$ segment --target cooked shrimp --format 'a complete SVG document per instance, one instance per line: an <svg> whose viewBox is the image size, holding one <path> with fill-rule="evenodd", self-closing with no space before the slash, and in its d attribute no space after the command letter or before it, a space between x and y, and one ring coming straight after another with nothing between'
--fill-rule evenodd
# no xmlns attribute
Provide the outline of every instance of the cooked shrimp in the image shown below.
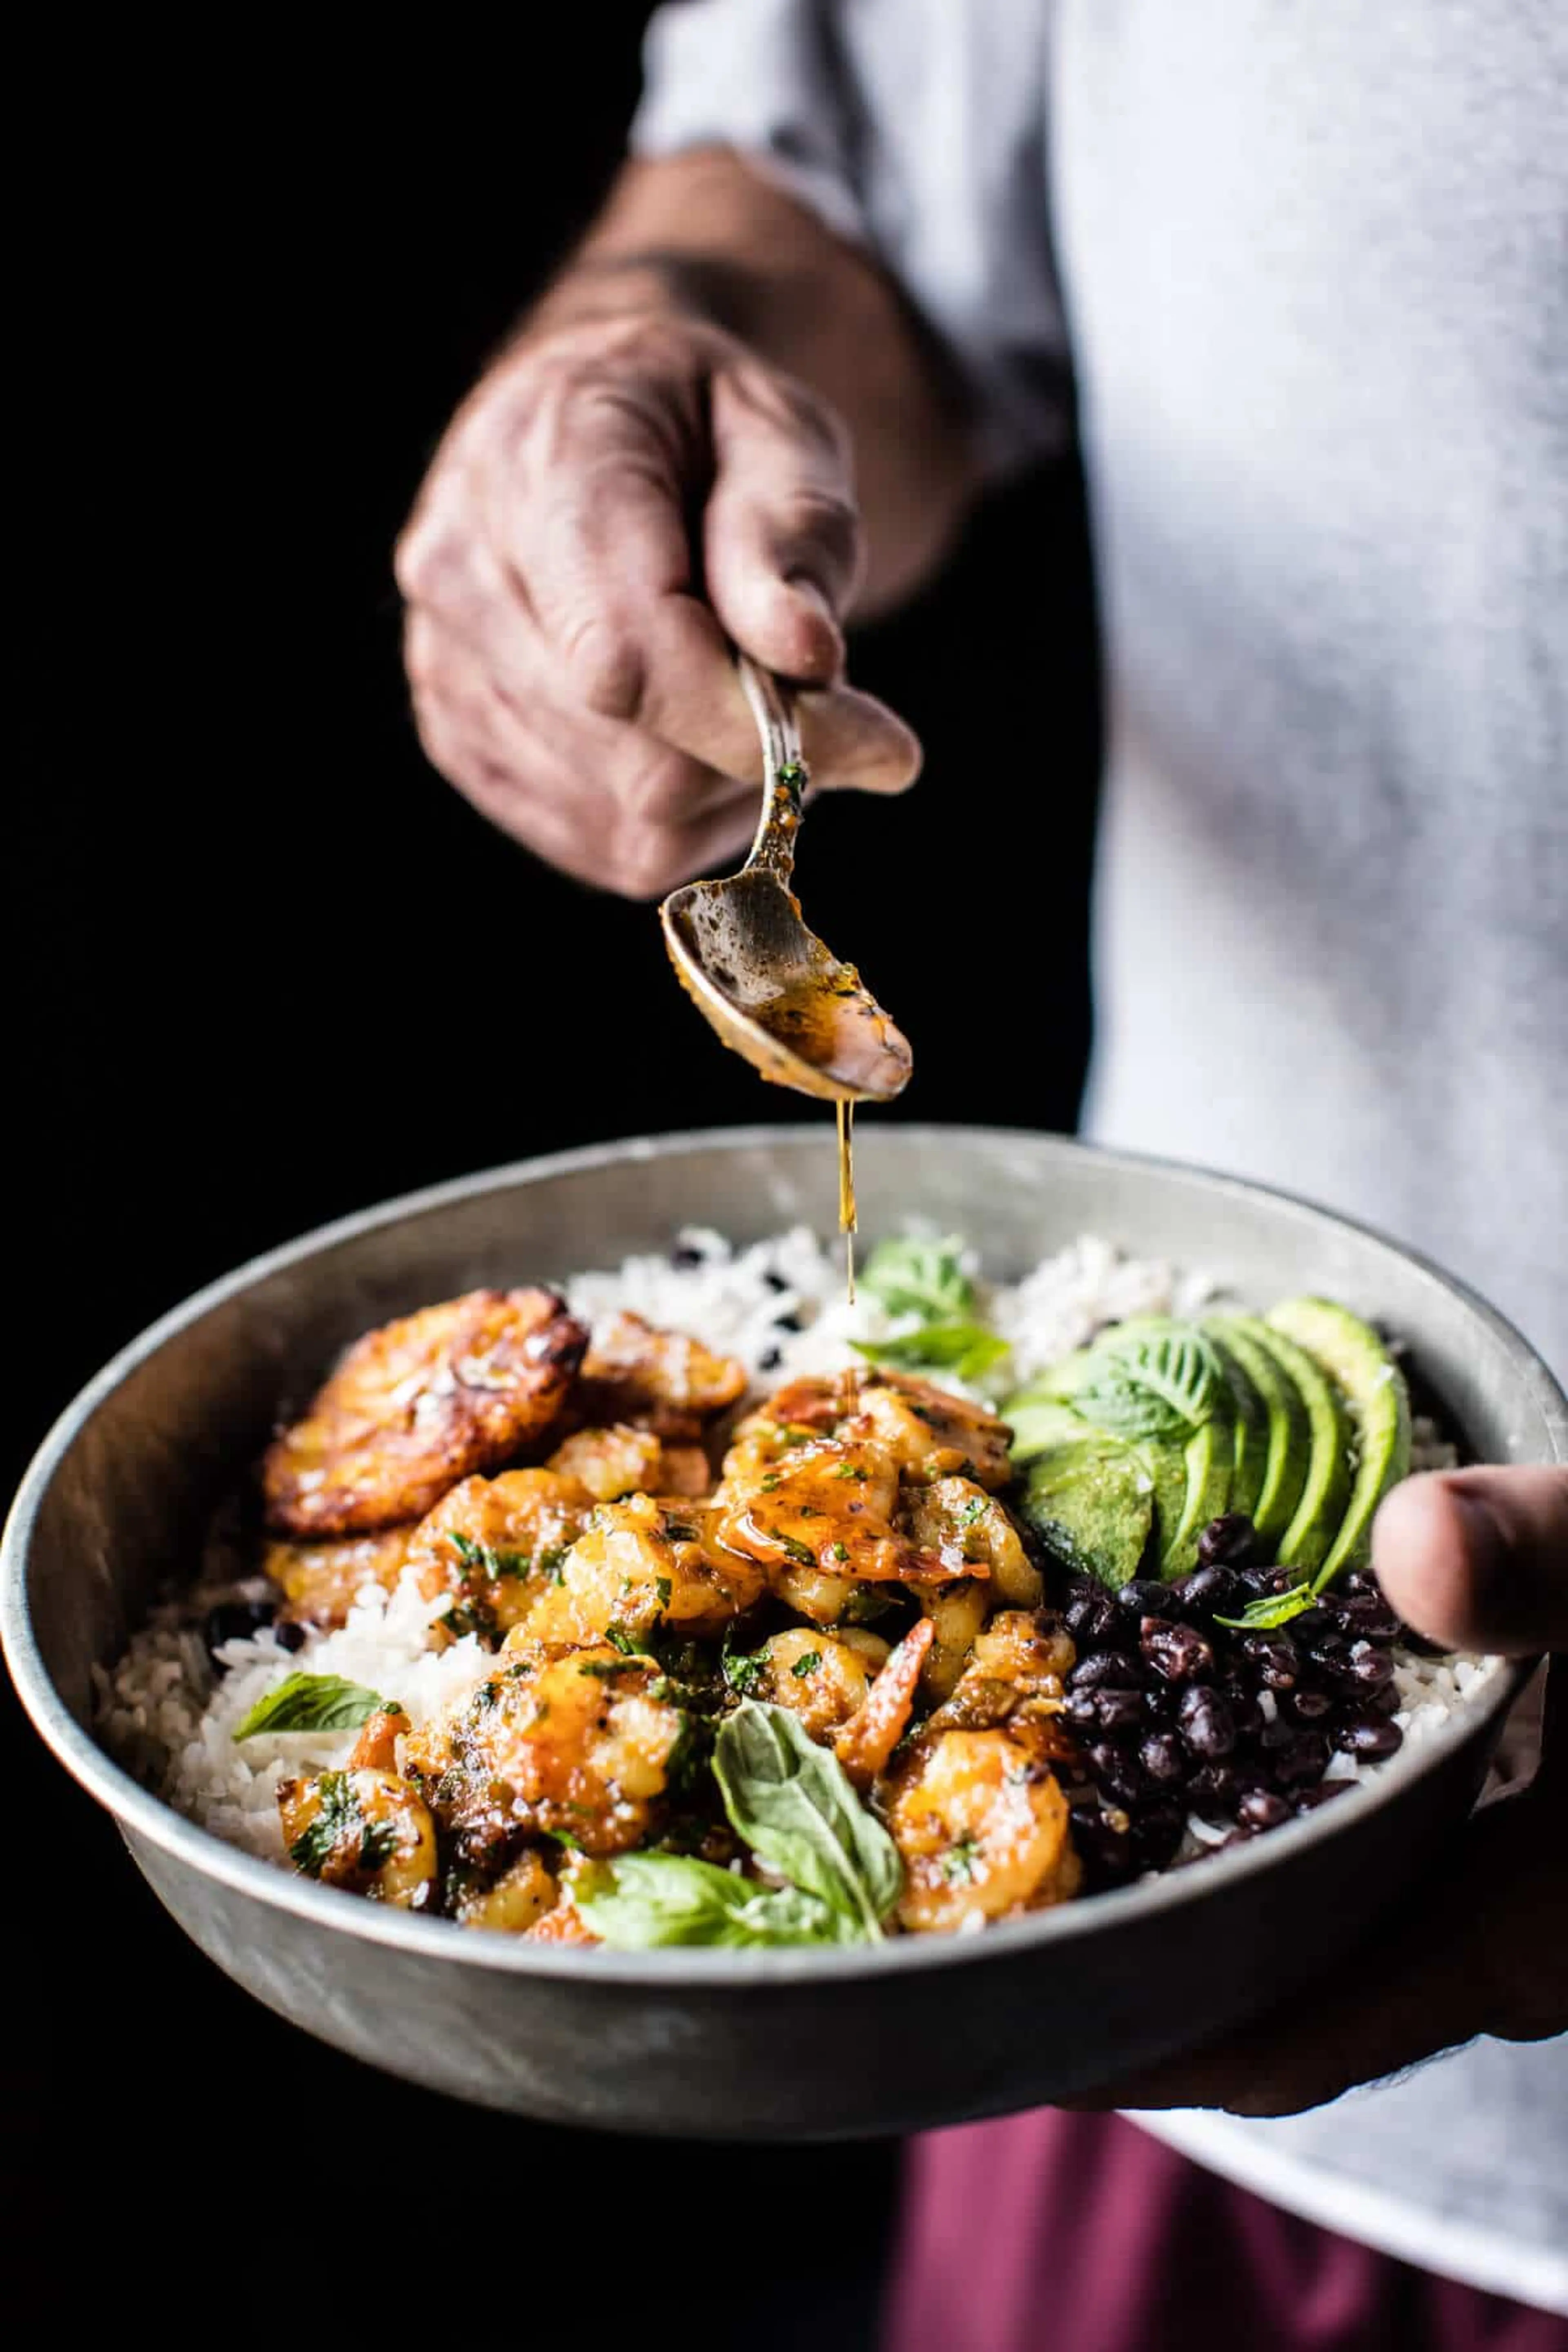
<svg viewBox="0 0 1568 2352"><path fill-rule="evenodd" d="M480 1290L369 1332L348 1350L301 1420L279 1434L266 1456L263 1478L269 1523L285 1533L306 1537L373 1532L421 1517L462 1477L497 1466L525 1443L541 1438L557 1419L588 1339L552 1292Z"/></svg>
<svg viewBox="0 0 1568 2352"><path fill-rule="evenodd" d="M412 1528L404 1527L375 1536L310 1542L270 1541L261 1561L265 1573L283 1590L285 1604L279 1613L284 1621L333 1627L343 1625L363 1586L372 1582L389 1591L395 1588L405 1564Z"/></svg>
<svg viewBox="0 0 1568 2352"><path fill-rule="evenodd" d="M453 1906L452 1915L462 1926L513 1933L524 1933L534 1928L555 1906L561 1890L537 1847L523 1852L489 1887L464 1889Z"/></svg>
<svg viewBox="0 0 1568 2352"><path fill-rule="evenodd" d="M985 1576L986 1569L950 1564L895 1529L892 1519L900 1499L899 1475L893 1460L877 1445L832 1438L812 1438L788 1448L767 1468L743 1470L729 1466L715 1502L714 1534L720 1544L778 1572L793 1564L851 1581L900 1580L914 1585L945 1582L967 1575Z"/></svg>
<svg viewBox="0 0 1568 2352"><path fill-rule="evenodd" d="M976 1639L963 1671L944 1704L928 1719L928 1727L980 1727L1009 1721L1027 1721L1051 1729L1050 1748L1058 1759L1072 1756L1073 1745L1058 1718L1061 1715L1066 1678L1076 1660L1075 1643L1051 1612L1007 1612L995 1614Z"/></svg>
<svg viewBox="0 0 1568 2352"><path fill-rule="evenodd" d="M864 1647L865 1636L854 1643L811 1629L793 1628L771 1636L752 1654L744 1683L747 1696L789 1708L816 1740L826 1740L864 1710L879 1660ZM888 1646L870 1636L883 1659Z"/></svg>
<svg viewBox="0 0 1568 2352"><path fill-rule="evenodd" d="M519 1833L565 1835L590 1854L616 1853L642 1843L652 1833L687 1727L682 1711L652 1693L659 1679L655 1667L606 1645L558 1654L513 1649L498 1661L496 1675L440 1725L410 1736L404 1747L405 1769L417 1772L461 1862L484 1869L512 1851Z"/></svg>
<svg viewBox="0 0 1568 2352"><path fill-rule="evenodd" d="M935 1627L928 1617L917 1623L885 1660L857 1714L845 1724L834 1743L835 1752L854 1785L864 1792L884 1769L908 1726L924 1659L934 1637Z"/></svg>
<svg viewBox="0 0 1568 2352"><path fill-rule="evenodd" d="M668 1443L649 1430L617 1423L606 1427L585 1427L566 1439L551 1456L547 1467L578 1481L597 1502L609 1502L637 1491L662 1496L702 1496L710 1491L713 1481L707 1456L700 1445Z"/></svg>
<svg viewBox="0 0 1568 2352"><path fill-rule="evenodd" d="M912 1376L884 1372L860 1387L857 1411L842 1427L843 1435L862 1435L888 1452L907 1477L924 1482L958 1473L990 1491L1006 1486L1014 1474L1008 1452L1012 1432L988 1409Z"/></svg>
<svg viewBox="0 0 1568 2352"><path fill-rule="evenodd" d="M384 1769L358 1769L281 1782L277 1792L282 1832L290 1856L300 1872L326 1883L405 1907L420 1908L430 1899L437 1870L437 1843L429 1810L409 1781Z"/></svg>
<svg viewBox="0 0 1568 2352"><path fill-rule="evenodd" d="M913 1539L951 1566L971 1571L977 1566L989 1570L992 1601L1010 1607L1031 1608L1037 1606L1044 1593L1044 1579L1026 1556L1018 1531L1003 1504L970 1478L950 1475L908 1488L902 1519Z"/></svg>
<svg viewBox="0 0 1568 2352"><path fill-rule="evenodd" d="M542 1590L546 1589L592 1513L592 1498L583 1485L553 1469L535 1468L504 1473L496 1478L469 1477L452 1489L422 1521L409 1543L407 1558L427 1599L449 1591L453 1605L442 1622L450 1635L472 1631L493 1640L526 1617Z"/></svg>
<svg viewBox="0 0 1568 2352"><path fill-rule="evenodd" d="M968 1579L940 1588L927 1588L918 1595L921 1611L933 1624L934 1639L924 1662L921 1680L929 1696L944 1699L955 1685L967 1663L974 1643L984 1623L989 1605L989 1594L984 1585Z"/></svg>
<svg viewBox="0 0 1568 2352"><path fill-rule="evenodd" d="M384 1773L395 1773L397 1766L397 1740L411 1728L408 1716L395 1701L381 1707L366 1720L347 1759L350 1771L365 1767Z"/></svg>
<svg viewBox="0 0 1568 2352"><path fill-rule="evenodd" d="M1068 1801L1032 1735L1005 1728L918 1735L907 1762L895 1766L884 1787L884 1816L905 1864L906 1880L897 1916L907 1931L950 1931L975 1915L987 1921L1068 1900L1078 1889L1081 1867L1069 1842Z"/></svg>
<svg viewBox="0 0 1568 2352"><path fill-rule="evenodd" d="M736 1360L719 1356L685 1333L653 1328L637 1315L622 1311L596 1328L582 1366L577 1402L592 1422L640 1423L662 1435L689 1440L741 1398L749 1381L744 1366Z"/></svg>
<svg viewBox="0 0 1568 2352"><path fill-rule="evenodd" d="M596 1507L587 1527L560 1562L551 1580L534 1591L518 1630L517 1642L577 1645L600 1643L608 1636L646 1643L661 1626L686 1638L721 1633L734 1617L762 1597L766 1585L758 1565L706 1541L701 1512L681 1516L692 1507L678 1502L666 1506L643 1494Z"/></svg>

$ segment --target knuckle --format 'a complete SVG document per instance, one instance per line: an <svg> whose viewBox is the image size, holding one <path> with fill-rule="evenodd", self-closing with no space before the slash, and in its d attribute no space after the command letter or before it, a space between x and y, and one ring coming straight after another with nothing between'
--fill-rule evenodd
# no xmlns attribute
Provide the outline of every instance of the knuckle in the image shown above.
<svg viewBox="0 0 1568 2352"><path fill-rule="evenodd" d="M394 568L396 583L405 601L439 610L453 603L470 569L466 538L450 529L418 521L405 530L395 545Z"/></svg>
<svg viewBox="0 0 1568 2352"><path fill-rule="evenodd" d="M626 722L635 722L642 709L646 689L646 665L643 651L633 633L619 623L592 614L567 629L561 652L574 691L589 710L597 716Z"/></svg>
<svg viewBox="0 0 1568 2352"><path fill-rule="evenodd" d="M616 839L609 864L610 887L626 898L646 901L663 897L676 878L669 836L656 825L627 827Z"/></svg>

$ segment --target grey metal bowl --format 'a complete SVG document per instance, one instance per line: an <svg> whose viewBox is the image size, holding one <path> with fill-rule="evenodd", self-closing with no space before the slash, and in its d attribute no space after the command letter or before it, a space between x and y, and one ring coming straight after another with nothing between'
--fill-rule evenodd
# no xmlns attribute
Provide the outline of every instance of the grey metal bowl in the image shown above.
<svg viewBox="0 0 1568 2352"><path fill-rule="evenodd" d="M840 1952L616 1954L541 1946L412 1917L296 1878L221 1843L139 1787L94 1740L90 1667L113 1661L236 1473L258 1453L279 1398L308 1384L339 1347L375 1321L476 1285L548 1278L667 1244L680 1223L710 1223L743 1241L798 1220L832 1230L836 1183L829 1135L796 1127L674 1137L575 1152L466 1180L363 1213L258 1260L176 1308L111 1362L67 1412L31 1465L5 1535L1 1626L11 1670L36 1726L71 1773L116 1817L133 1858L174 1917L222 1969L309 2032L394 2072L474 2101L574 2124L657 2133L776 2139L905 2131L1068 2097L1234 2024L1327 1967L1415 1884L1475 1796L1519 1675L1500 1675L1433 1742L1395 1758L1374 1788L1196 1867L967 1937L908 1939ZM1290 1199L1230 1180L1015 1131L871 1126L858 1167L863 1228L872 1236L916 1212L970 1235L1005 1275L1085 1231L1218 1274L1255 1304L1305 1287L1337 1295L1407 1339L1423 1372L1479 1457L1528 1464L1568 1461L1568 1402L1518 1334L1473 1294L1372 1234Z"/></svg>

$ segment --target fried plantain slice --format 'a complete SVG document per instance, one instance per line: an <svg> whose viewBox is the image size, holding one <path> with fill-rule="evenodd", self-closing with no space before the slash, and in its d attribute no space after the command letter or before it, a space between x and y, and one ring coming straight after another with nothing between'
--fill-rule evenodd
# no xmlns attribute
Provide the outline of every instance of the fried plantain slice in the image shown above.
<svg viewBox="0 0 1568 2352"><path fill-rule="evenodd" d="M526 1443L545 1436L558 1417L587 1345L587 1333L552 1291L533 1289L476 1291L372 1330L349 1349L301 1420L279 1434L264 1460L263 1483L268 1522L280 1532L304 1537L370 1533L424 1517L459 1479L497 1467Z"/></svg>

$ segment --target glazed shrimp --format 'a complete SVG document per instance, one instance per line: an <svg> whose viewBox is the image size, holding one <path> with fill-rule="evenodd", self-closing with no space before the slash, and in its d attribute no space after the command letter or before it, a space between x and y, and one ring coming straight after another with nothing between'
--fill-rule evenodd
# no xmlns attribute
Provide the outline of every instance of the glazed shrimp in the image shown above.
<svg viewBox="0 0 1568 2352"><path fill-rule="evenodd" d="M1068 1803L1038 1742L1026 1730L950 1730L918 1738L907 1762L895 1768L884 1786L884 1815L905 1865L906 1880L898 1916L906 1931L951 1931L973 1916L988 1921L1064 1901L1077 1891L1082 1871L1069 1841Z"/></svg>
<svg viewBox="0 0 1568 2352"><path fill-rule="evenodd" d="M836 1755L855 1786L865 1792L885 1767L908 1725L921 1669L936 1632L931 1619L923 1617L894 1649L879 1672L858 1712L845 1725L833 1743Z"/></svg>
<svg viewBox="0 0 1568 2352"><path fill-rule="evenodd" d="M298 1871L328 1884L405 1907L422 1908L432 1898L437 1865L437 1845L430 1812L410 1782L384 1769L355 1769L279 1783L278 1801L284 1840Z"/></svg>

